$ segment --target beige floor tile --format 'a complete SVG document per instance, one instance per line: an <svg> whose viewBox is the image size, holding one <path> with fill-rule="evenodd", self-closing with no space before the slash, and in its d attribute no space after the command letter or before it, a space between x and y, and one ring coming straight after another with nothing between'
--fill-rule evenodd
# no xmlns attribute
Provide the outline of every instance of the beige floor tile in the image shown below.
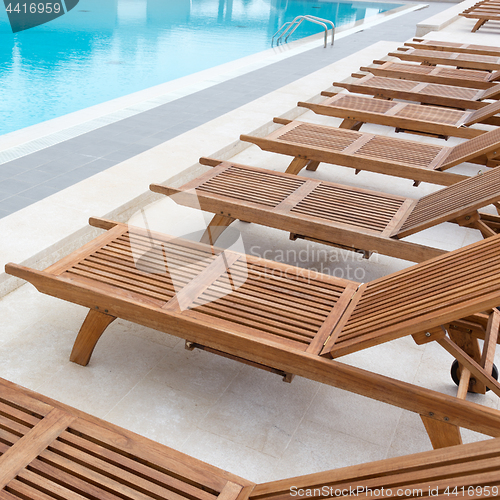
<svg viewBox="0 0 500 500"><path fill-rule="evenodd" d="M132 335L141 339L167 347L172 348L179 344L185 342L181 339L160 331L135 324L118 318L113 324L114 328L119 328L122 335Z"/></svg>
<svg viewBox="0 0 500 500"><path fill-rule="evenodd" d="M202 424L203 429L258 451L274 457L280 457L306 413L312 400L321 385L299 377L293 380L291 384L283 382L280 376L250 367L245 367L242 371L208 413Z"/></svg>
<svg viewBox="0 0 500 500"><path fill-rule="evenodd" d="M368 398L335 388L322 385L319 390L307 413L307 421L317 423L328 427L332 433L338 432L355 437L376 445L383 446L391 441L403 410Z"/></svg>
<svg viewBox="0 0 500 500"><path fill-rule="evenodd" d="M393 439L391 443L386 457L389 458L432 450L432 446L424 427L423 424L418 428L401 423L397 428Z"/></svg>
<svg viewBox="0 0 500 500"><path fill-rule="evenodd" d="M256 482L266 482L274 479L275 477L272 472L274 466L278 463L278 459L257 451L215 434L199 429L194 432L190 436L180 449L184 453L188 454L234 474L240 475L246 479Z"/></svg>
<svg viewBox="0 0 500 500"><path fill-rule="evenodd" d="M111 409L104 417L108 421L131 430L168 446L179 449L192 433L198 429L202 420L211 407L213 403L201 398L194 398L191 394L171 388L160 379L153 376L146 376Z"/></svg>
<svg viewBox="0 0 500 500"><path fill-rule="evenodd" d="M26 284L15 291L7 295L0 299L0 315L1 319L0 328L0 346L8 342L16 337L26 328L42 320L43 317L48 314L57 300L45 295L42 296L32 285Z"/></svg>
<svg viewBox="0 0 500 500"><path fill-rule="evenodd" d="M20 332L16 337L0 345L0 355L1 377L31 389L40 390L40 385L49 381L54 377L58 378L61 371L69 362L69 356L74 338L74 332L63 328L55 328L52 324L43 321L33 324Z"/></svg>
<svg viewBox="0 0 500 500"><path fill-rule="evenodd" d="M148 380L155 384L159 382L178 391L184 392L205 402L216 402L227 389L243 367L240 363L208 352L197 349L189 351L184 348L184 342L180 342L172 349L168 353L148 376Z"/></svg>
<svg viewBox="0 0 500 500"><path fill-rule="evenodd" d="M422 348L414 343L411 337L403 337L386 343L356 352L352 354L339 358L338 361L348 364L406 382L412 382L418 371L423 353Z"/></svg>
<svg viewBox="0 0 500 500"><path fill-rule="evenodd" d="M318 472L360 463L383 459L388 451L389 443L383 446L377 445L356 437L332 430L330 426L324 423L320 423L304 420L295 435L276 467L273 476L275 480L309 473ZM356 432L354 426L352 432Z"/></svg>
<svg viewBox="0 0 500 500"><path fill-rule="evenodd" d="M102 417L119 401L157 364L170 352L170 348L122 332L119 325L111 324L98 342L88 366L84 367L67 361L70 350L70 344L63 350L58 346L56 353L58 357L63 356L67 364L36 388L39 392L97 416ZM67 344L74 342L72 338Z"/></svg>

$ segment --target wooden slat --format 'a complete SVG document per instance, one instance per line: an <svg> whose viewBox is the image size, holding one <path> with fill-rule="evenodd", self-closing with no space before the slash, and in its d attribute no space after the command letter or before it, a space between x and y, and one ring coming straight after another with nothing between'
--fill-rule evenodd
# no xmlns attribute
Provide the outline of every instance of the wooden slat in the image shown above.
<svg viewBox="0 0 500 500"><path fill-rule="evenodd" d="M440 223L454 219L471 213L500 199L500 170L494 169L488 172L465 180L436 192L423 197L418 202L406 219L400 230L393 233L401 238Z"/></svg>
<svg viewBox="0 0 500 500"><path fill-rule="evenodd" d="M441 67L420 65L415 64L389 61L381 64L362 68L362 70L382 77L403 79L448 85L482 89L490 88L496 80L497 74L478 70L461 69L439 66Z"/></svg>
<svg viewBox="0 0 500 500"><path fill-rule="evenodd" d="M416 48L423 48L426 50L434 50L446 52L451 52L484 55L490 55L500 57L500 48L493 46L472 44L466 43L424 39L415 39L410 42L405 42L405 46Z"/></svg>
<svg viewBox="0 0 500 500"><path fill-rule="evenodd" d="M488 70L496 70L500 69L500 57L496 56L449 52L444 53L432 50L415 49L411 48L403 52L399 51L395 52L391 52L387 55L397 57L403 60L412 61L434 65L438 64L442 65L455 66L471 69Z"/></svg>
<svg viewBox="0 0 500 500"><path fill-rule="evenodd" d="M418 484L429 482L423 489L425 498L429 493L429 485L440 480L447 480L450 490L466 481L475 482L479 471L486 471L490 473L489 485L497 483L500 479L498 460L500 449L500 440L496 439L446 448L372 462L286 479L259 484L253 490L251 500L282 500L291 498L290 488L313 489L325 486L334 490L350 485L356 486L361 485L374 490L383 486L385 490L400 487L411 489ZM393 496L397 493L393 491Z"/></svg>
<svg viewBox="0 0 500 500"><path fill-rule="evenodd" d="M461 126L471 116L470 112L457 110L434 106L424 106L415 104L391 101L356 95L341 93L321 103L298 102L298 106L305 107L319 114L353 120L353 122L372 123L394 127L399 131L418 132L434 135L440 137L449 136L472 138L486 131ZM498 110L489 109L489 105L479 110L483 115L477 115L477 119L473 123L479 122L496 114Z"/></svg>
<svg viewBox="0 0 500 500"><path fill-rule="evenodd" d="M181 310L189 308L192 303L216 280L222 275L227 275L230 280L230 271L231 267L238 259L240 255L233 252L224 251L214 260L199 274L176 294L163 308L165 310Z"/></svg>
<svg viewBox="0 0 500 500"><path fill-rule="evenodd" d="M25 437L0 457L0 498L26 498L41 500L56 498L75 500L94 498L109 500L164 498L170 500L214 500L219 497L228 500L245 500L252 487L252 483L183 454L61 404L0 379L0 392L3 396L7 393L18 411L29 413L20 403L26 401L43 409L53 408Z"/></svg>
<svg viewBox="0 0 500 500"><path fill-rule="evenodd" d="M467 177L456 174L433 171L442 166L443 159L453 148L435 146L419 142L380 136L369 135L370 140L350 154L345 154L344 150L355 143L363 134L353 131L295 121L270 134L264 138L245 135L239 136L241 140L253 143L264 150L322 162L334 164L416 180L427 181L444 185L450 185ZM488 136L484 133L481 137Z"/></svg>
<svg viewBox="0 0 500 500"><path fill-rule="evenodd" d="M0 401L7 405L17 409L24 413L35 416L37 418L41 419L52 411L53 407L50 405L19 392L8 387L2 387L2 390L0 394Z"/></svg>
<svg viewBox="0 0 500 500"><path fill-rule="evenodd" d="M179 193L175 198L177 203L196 208L196 206L216 214L222 214L247 221L281 229L321 241L374 251L412 260L419 261L429 257L432 250L409 243L394 244L384 237L400 225L414 202L401 197L333 183L310 179L305 184L302 180L299 185L275 207L271 207L267 204L247 201L246 197L238 194L238 183L230 192L224 195L197 188L194 193L186 193L183 186L175 191ZM277 185L284 185L290 180L295 180L296 176L240 165L236 165L241 172L261 173L265 174L260 180L260 192L264 193ZM151 188L160 193L170 193L174 188L156 185ZM382 235L384 238L374 238L370 235ZM200 183L201 188L205 185Z"/></svg>
<svg viewBox="0 0 500 500"><path fill-rule="evenodd" d="M453 108L466 109L479 109L489 104L479 101L483 98L485 90L463 87L458 87L450 85L438 84L377 76L373 74L369 74L353 83L341 82L333 82L334 86L344 88L352 92L372 95L383 98L400 99L440 106L447 106Z"/></svg>
<svg viewBox="0 0 500 500"><path fill-rule="evenodd" d="M497 236L489 239L479 246L476 244L395 274L391 277L379 279L367 285L355 311L351 313L349 319L330 352L337 356L386 341L397 337L402 328L406 328L406 334L415 333L446 322L445 316L463 317L459 309L469 307L473 303L479 303L490 293L495 293L495 289L499 288L500 265L497 263L500 250L496 244ZM418 329L412 330L418 324L422 325Z"/></svg>
<svg viewBox="0 0 500 500"><path fill-rule="evenodd" d="M242 486L234 483L228 482L218 497L218 500L235 500L239 495L242 489Z"/></svg>
<svg viewBox="0 0 500 500"><path fill-rule="evenodd" d="M37 456L74 420L73 416L59 409L53 409L44 419L18 441L0 457L0 489L4 488L12 479L16 477L20 470L26 466Z"/></svg>
<svg viewBox="0 0 500 500"><path fill-rule="evenodd" d="M71 432L65 432L60 437L57 446L52 446L51 450L57 450L81 462L87 462L97 469L117 477L134 484L160 496L165 496L170 489L169 497L174 500L179 500L184 497L188 496L202 500L213 500L216 495L193 485L180 478L166 474L124 455L118 453L93 441L77 435ZM178 494L179 490L183 495Z"/></svg>
<svg viewBox="0 0 500 500"><path fill-rule="evenodd" d="M46 269L45 271L54 275L59 275L75 264L79 262L92 253L114 239L118 236L124 234L127 230L126 225L121 224L117 224L114 228L102 234L90 242L83 246L77 251L72 253Z"/></svg>
<svg viewBox="0 0 500 500"><path fill-rule="evenodd" d="M485 340L480 364L488 374L492 372L496 347L498 340L500 328L500 312L495 308L490 315L487 326Z"/></svg>

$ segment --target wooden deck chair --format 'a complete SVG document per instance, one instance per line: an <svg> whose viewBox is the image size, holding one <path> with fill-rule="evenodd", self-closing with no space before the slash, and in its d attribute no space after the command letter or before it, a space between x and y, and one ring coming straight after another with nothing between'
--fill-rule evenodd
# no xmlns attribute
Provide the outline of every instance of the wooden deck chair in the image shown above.
<svg viewBox="0 0 500 500"><path fill-rule="evenodd" d="M376 76L433 83L445 85L482 89L488 89L500 81L500 71L489 72L477 70L460 69L441 66L428 66L409 63L405 63L379 60L373 60L374 66L361 67L360 70L366 72L371 73ZM351 76L363 78L366 74L356 73Z"/></svg>
<svg viewBox="0 0 500 500"><path fill-rule="evenodd" d="M50 500L56 499L81 500L85 499L130 500L163 499L180 500L245 500L253 487L253 483L172 449L46 397L0 379L0 497L4 500Z"/></svg>
<svg viewBox="0 0 500 500"><path fill-rule="evenodd" d="M41 292L88 308L89 312L76 339L70 360L86 366L98 340L109 324L118 317L186 339L191 347L206 347L213 352L280 373L292 373L426 415L437 426L462 426L500 438L500 412L463 400L431 391L338 362L334 358L409 335L419 344L436 340L461 363L460 383L465 395L472 382L477 393L489 388L500 397L500 385L492 376L493 357L498 337L500 313L495 308L500 302L500 234L371 282L363 284L267 260L101 219L91 219L91 224L108 230L79 249L42 271L11 263L6 266L6 272L30 282ZM476 358L477 337L485 339L483 353ZM453 431L449 441L460 442Z"/></svg>
<svg viewBox="0 0 500 500"><path fill-rule="evenodd" d="M483 55L488 55L500 57L500 48L496 46L481 45L457 42L441 41L431 40L420 38L413 38L412 42L407 42L403 45L414 48L428 50L435 50L439 51L461 53ZM498 9L500 13L500 4Z"/></svg>
<svg viewBox="0 0 500 500"><path fill-rule="evenodd" d="M241 140L255 144L263 150L293 156L294 158L285 172L296 174L306 167L310 170L316 170L320 162L354 168L357 173L362 170L411 179L417 182L429 182L442 185L450 185L468 177L445 170L465 162L471 162L493 166L497 166L497 158L500 153L500 129L496 129L452 147L433 145L415 141L360 132L321 125L275 118L275 122L285 125L265 137L258 137L247 135L240 135Z"/></svg>
<svg viewBox="0 0 500 500"><path fill-rule="evenodd" d="M477 210L500 200L500 169L494 169L484 174L467 179L417 200L318 180L301 178L288 174L205 158L201 158L200 163L215 167L210 171L179 188L155 184L149 186L152 191L169 196L177 203L216 214L201 241L213 244L225 228L238 219L287 231L293 239L301 238L362 252L366 258L375 252L414 262L420 262L444 253L444 251L400 240L405 237L445 221L454 222L481 230L484 237L494 236L500 228L500 217L489 215L483 220Z"/></svg>
<svg viewBox="0 0 500 500"><path fill-rule="evenodd" d="M363 123L371 123L394 127L397 132L408 132L431 135L443 138L453 137L472 138L483 134L487 130L470 127L474 124L488 122L495 120L500 123L500 117L494 117L500 111L500 101L492 103L478 110L470 111L464 111L434 106L426 106L408 103L391 101L345 93L339 93L319 103L303 102L298 102L298 106L310 109L317 114L343 118L340 128L359 130Z"/></svg>
<svg viewBox="0 0 500 500"><path fill-rule="evenodd" d="M411 500L435 497L442 500L452 496L456 498L468 498L472 496L498 498L500 490L500 439L494 439L393 458L280 480L257 484L250 495L250 500L290 500L298 498L346 498L353 497L365 500L377 497Z"/></svg>
<svg viewBox="0 0 500 500"><path fill-rule="evenodd" d="M500 83L496 84L488 89L478 89L437 84L376 76L371 73L353 82L334 82L332 86L345 88L351 92L371 95L384 99L398 99L440 106L463 109L472 109L476 110L485 107L488 103L480 101L487 99L497 99L500 95ZM328 96L328 91L323 93Z"/></svg>
<svg viewBox="0 0 500 500"><path fill-rule="evenodd" d="M439 65L459 67L469 69L483 70L492 71L500 69L500 56L495 56L470 54L455 52L441 52L433 50L429 50L401 47L395 52L390 52L388 56L396 57L402 60L409 61L418 62L422 64L432 66Z"/></svg>
<svg viewBox="0 0 500 500"><path fill-rule="evenodd" d="M497 2L493 2L489 1L487 2L479 2L459 14L461 16L472 19L477 19L477 21L473 27L471 31L474 32L476 31L488 21L500 21L500 6Z"/></svg>
<svg viewBox="0 0 500 500"><path fill-rule="evenodd" d="M460 13L459 15L466 18L473 19L477 19L477 21L472 28L470 32L475 32L484 25L487 21L500 21L500 13L498 14L483 10L478 9L468 13Z"/></svg>

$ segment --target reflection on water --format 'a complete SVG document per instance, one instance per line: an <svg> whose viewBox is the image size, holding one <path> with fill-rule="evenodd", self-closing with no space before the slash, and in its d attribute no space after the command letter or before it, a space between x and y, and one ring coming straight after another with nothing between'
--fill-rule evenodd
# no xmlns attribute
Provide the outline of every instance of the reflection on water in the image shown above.
<svg viewBox="0 0 500 500"><path fill-rule="evenodd" d="M394 8L395 4L355 2L335 2L316 0L81 0L72 11L44 25L13 34L4 10L0 9L0 116L0 134L8 132L118 97L270 48L271 35L284 23L299 15L309 14L333 20L337 27ZM293 37L300 38L322 30L319 26L303 23Z"/></svg>

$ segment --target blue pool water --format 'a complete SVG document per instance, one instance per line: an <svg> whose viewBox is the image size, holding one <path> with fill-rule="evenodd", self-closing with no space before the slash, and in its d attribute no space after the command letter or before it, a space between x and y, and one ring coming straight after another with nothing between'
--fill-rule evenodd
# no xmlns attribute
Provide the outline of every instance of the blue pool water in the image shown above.
<svg viewBox="0 0 500 500"><path fill-rule="evenodd" d="M282 24L298 15L310 14L332 20L336 26L351 24L358 20L395 8L397 4L361 2L336 2L325 0L80 0L76 7L64 15L43 25L13 34L4 7L0 2L0 135L12 131L125 95L270 48L271 37ZM306 37L323 29L310 23L303 23L292 38Z"/></svg>

